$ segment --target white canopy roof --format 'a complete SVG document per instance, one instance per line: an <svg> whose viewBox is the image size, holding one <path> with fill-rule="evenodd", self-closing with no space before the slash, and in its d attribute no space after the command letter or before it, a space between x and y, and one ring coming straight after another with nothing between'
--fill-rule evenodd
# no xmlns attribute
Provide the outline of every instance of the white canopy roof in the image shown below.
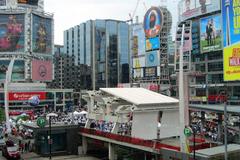
<svg viewBox="0 0 240 160"><path fill-rule="evenodd" d="M135 105L151 105L168 104L179 103L179 100L151 91L143 88L100 88L101 91L105 92L114 96L122 99L129 102L134 104Z"/></svg>

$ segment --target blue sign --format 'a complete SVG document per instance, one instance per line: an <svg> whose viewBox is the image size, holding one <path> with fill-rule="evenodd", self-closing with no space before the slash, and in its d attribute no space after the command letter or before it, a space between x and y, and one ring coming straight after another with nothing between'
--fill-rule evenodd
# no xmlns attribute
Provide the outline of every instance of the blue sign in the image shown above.
<svg viewBox="0 0 240 160"><path fill-rule="evenodd" d="M240 26L239 17L240 15L238 11L240 7L240 5L239 1L233 0L222 0L222 17L223 23L222 21L223 29L223 43L224 47L234 44L240 41Z"/></svg>
<svg viewBox="0 0 240 160"><path fill-rule="evenodd" d="M146 40L146 51L155 50L160 48L160 41L159 37L153 37L155 38L150 38Z"/></svg>
<svg viewBox="0 0 240 160"><path fill-rule="evenodd" d="M38 96L32 96L29 100L30 105L37 106L40 102L40 100Z"/></svg>
<svg viewBox="0 0 240 160"><path fill-rule="evenodd" d="M146 67L150 67L157 66L160 64L159 59L159 54L158 53L160 52L156 51L154 51L146 53Z"/></svg>

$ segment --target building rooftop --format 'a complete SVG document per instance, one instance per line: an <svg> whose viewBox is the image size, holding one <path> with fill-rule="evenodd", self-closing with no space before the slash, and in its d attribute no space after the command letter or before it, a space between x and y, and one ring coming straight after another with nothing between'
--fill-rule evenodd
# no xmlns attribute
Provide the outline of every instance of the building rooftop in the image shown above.
<svg viewBox="0 0 240 160"><path fill-rule="evenodd" d="M157 105L168 104L172 104L179 103L179 100L174 98L169 97L155 92L142 88L100 88L101 91L106 92L106 93L122 99L129 102L134 104L135 105Z"/></svg>

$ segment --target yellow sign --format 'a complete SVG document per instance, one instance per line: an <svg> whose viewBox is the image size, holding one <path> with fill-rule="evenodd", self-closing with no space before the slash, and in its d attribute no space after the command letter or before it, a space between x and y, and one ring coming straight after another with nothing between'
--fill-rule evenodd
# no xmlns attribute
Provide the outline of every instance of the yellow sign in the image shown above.
<svg viewBox="0 0 240 160"><path fill-rule="evenodd" d="M224 81L231 81L240 80L240 43L235 44L228 47L224 48Z"/></svg>

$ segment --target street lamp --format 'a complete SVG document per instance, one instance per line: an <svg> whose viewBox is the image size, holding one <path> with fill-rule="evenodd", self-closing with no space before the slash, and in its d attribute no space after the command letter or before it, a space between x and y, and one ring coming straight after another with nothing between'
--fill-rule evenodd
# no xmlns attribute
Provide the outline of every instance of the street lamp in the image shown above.
<svg viewBox="0 0 240 160"><path fill-rule="evenodd" d="M52 158L52 146L51 131L51 121L52 117L57 117L58 115L54 113L49 113L49 115L48 113L46 117L48 117L49 121L49 133L48 137L49 151L49 159L51 160Z"/></svg>

